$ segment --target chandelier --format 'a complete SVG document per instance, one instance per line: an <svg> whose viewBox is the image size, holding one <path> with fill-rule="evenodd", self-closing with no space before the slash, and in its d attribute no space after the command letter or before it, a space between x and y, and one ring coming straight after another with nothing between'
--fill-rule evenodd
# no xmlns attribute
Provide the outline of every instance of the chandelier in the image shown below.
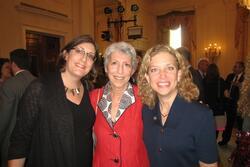
<svg viewBox="0 0 250 167"><path fill-rule="evenodd" d="M216 60L221 54L221 46L218 46L217 43L211 43L207 46L209 47L204 48L205 54L205 56L209 59L211 63L214 63Z"/></svg>
<svg viewBox="0 0 250 167"><path fill-rule="evenodd" d="M239 0L239 4L244 7L245 7L250 10L250 0Z"/></svg>

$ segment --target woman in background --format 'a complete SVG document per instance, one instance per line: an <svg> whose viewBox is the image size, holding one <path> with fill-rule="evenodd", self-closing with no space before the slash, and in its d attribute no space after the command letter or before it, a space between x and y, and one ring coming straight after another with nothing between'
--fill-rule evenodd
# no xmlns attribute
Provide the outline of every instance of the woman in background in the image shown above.
<svg viewBox="0 0 250 167"><path fill-rule="evenodd" d="M4 81L11 77L11 69L9 59L5 58L0 58L0 87Z"/></svg>
<svg viewBox="0 0 250 167"><path fill-rule="evenodd" d="M91 106L88 92L81 79L87 75L90 71L96 58L96 46L92 38L87 35L82 35L69 42L62 50L59 56L59 60L58 64L59 70L41 77L32 83L27 89L21 100L17 118L16 126L11 137L9 152L9 167L92 167L93 144L92 135L92 128L95 118L94 110Z"/></svg>
<svg viewBox="0 0 250 167"><path fill-rule="evenodd" d="M212 112L207 108L197 102L193 102L198 98L199 93L197 88L192 81L188 70L184 63L183 56L168 46L164 45L157 45L148 50L142 61L141 67L139 72L138 81L139 93L144 104L143 111L144 135L144 141L147 149L151 167L164 167L168 166L173 167L194 167L198 166L203 167L217 167L217 163L218 155L215 134L214 120Z"/></svg>
<svg viewBox="0 0 250 167"><path fill-rule="evenodd" d="M208 105L210 109L212 109L214 117L215 115L216 125L216 138L217 138L219 131L223 131L225 127L225 126L219 124L222 124L217 118L221 117L219 116L224 116L225 109L224 105L225 101L224 99L225 83L224 79L221 76L220 78L219 70L216 64L210 64L208 67L206 75L204 79L204 103ZM224 120L224 124L225 122L227 120Z"/></svg>
<svg viewBox="0 0 250 167"><path fill-rule="evenodd" d="M129 81L137 67L136 53L134 48L130 44L123 42L118 42L110 45L106 50L104 54L104 66L109 82L104 87L95 90L90 93L91 102L96 112L96 120L94 126L94 133L96 137L96 143L94 153L93 167L114 167L118 166L129 167L148 167L149 165L146 151L143 139L142 106L141 102L138 96L138 90L136 86L132 85Z"/></svg>

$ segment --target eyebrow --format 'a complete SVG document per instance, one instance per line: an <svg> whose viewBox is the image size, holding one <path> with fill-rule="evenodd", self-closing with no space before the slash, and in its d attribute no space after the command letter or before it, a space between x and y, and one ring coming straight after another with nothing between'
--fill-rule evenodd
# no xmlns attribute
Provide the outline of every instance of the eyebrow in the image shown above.
<svg viewBox="0 0 250 167"><path fill-rule="evenodd" d="M76 48L82 50L84 50L86 52L86 49L79 46L77 47L77 46L73 48ZM87 53L91 53L95 54L95 52L87 52Z"/></svg>
<svg viewBox="0 0 250 167"><path fill-rule="evenodd" d="M165 64L162 66L170 66L171 65L175 66L177 65L170 63L172 64ZM156 65L152 64L154 65L149 65L149 67L159 67L159 65Z"/></svg>

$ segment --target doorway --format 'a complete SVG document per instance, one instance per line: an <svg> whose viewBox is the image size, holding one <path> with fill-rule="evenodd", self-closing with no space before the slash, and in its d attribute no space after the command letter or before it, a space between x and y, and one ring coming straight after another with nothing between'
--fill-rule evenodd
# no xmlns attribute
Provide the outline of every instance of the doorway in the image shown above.
<svg viewBox="0 0 250 167"><path fill-rule="evenodd" d="M33 75L38 76L48 72L52 72L56 70L56 64L58 56L60 52L60 40L64 39L63 38L62 36L57 36L57 35L41 33L42 32L28 31L27 29L26 34L26 48L28 52L31 57L31 68L30 70Z"/></svg>

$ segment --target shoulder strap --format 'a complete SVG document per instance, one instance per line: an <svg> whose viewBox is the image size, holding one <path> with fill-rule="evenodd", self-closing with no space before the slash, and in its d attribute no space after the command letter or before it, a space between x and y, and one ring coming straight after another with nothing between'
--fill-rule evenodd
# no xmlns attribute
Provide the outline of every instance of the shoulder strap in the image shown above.
<svg viewBox="0 0 250 167"><path fill-rule="evenodd" d="M95 107L95 114L97 115L98 102L100 97L100 90L102 89L98 89L98 93Z"/></svg>

